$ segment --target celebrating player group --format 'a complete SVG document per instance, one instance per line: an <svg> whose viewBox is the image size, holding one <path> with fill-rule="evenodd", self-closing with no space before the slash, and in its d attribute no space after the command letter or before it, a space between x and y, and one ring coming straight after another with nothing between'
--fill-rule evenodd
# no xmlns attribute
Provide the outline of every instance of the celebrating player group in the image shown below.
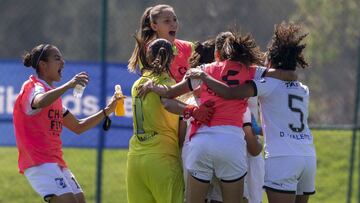
<svg viewBox="0 0 360 203"><path fill-rule="evenodd" d="M141 75L131 88L134 132L129 142L126 173L127 201L131 203L199 203L210 202L239 203L243 202L254 203L261 203L264 189L269 203L307 203L310 195L315 193L316 156L312 135L307 123L309 99L309 88L298 80L296 69L309 67L302 54L306 46L303 41L306 35L298 24L283 22L274 26L274 33L265 52L262 52L251 34L244 34L234 30L221 32L212 39L194 43L176 38L178 30L178 19L172 6L161 4L145 9L135 39L135 47L129 60L128 71ZM54 87L52 83L60 80L64 61L58 48L54 45L44 44L36 47L24 57L24 65L36 69L36 75L32 75L24 84L14 107L14 125L19 153L19 168L31 185L48 203L82 203L86 202L80 185L63 160L60 136L63 125L78 134L95 126L115 110L116 103L124 99L115 94L108 105L102 110L87 118L78 120L61 102L61 95L77 85L86 85L89 81L89 76L83 72L76 75L69 81L60 87ZM30 127L29 123L36 124L37 128Z"/></svg>

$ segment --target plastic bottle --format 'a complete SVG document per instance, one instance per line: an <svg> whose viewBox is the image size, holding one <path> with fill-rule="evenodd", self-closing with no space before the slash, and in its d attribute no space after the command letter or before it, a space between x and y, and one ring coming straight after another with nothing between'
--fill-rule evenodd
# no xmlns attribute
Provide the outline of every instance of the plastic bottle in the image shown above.
<svg viewBox="0 0 360 203"><path fill-rule="evenodd" d="M124 116L125 114L124 103L124 99L120 99L117 103L115 111L115 115L118 116ZM122 90L120 85L115 85L115 93L117 97L119 97L123 96Z"/></svg>
<svg viewBox="0 0 360 203"><path fill-rule="evenodd" d="M76 98L81 98L83 94L85 88L86 87L79 84L78 84L74 87L73 92L73 96Z"/></svg>

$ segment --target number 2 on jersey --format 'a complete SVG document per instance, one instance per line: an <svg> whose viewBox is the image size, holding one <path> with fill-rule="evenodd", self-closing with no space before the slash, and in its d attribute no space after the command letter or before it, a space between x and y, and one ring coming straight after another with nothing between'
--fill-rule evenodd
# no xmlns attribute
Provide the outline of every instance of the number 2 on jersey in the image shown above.
<svg viewBox="0 0 360 203"><path fill-rule="evenodd" d="M292 131L296 132L300 132L303 131L305 126L304 123L303 118L304 120L304 115L300 108L297 108L293 106L293 101L296 100L303 102L303 98L299 96L290 94L288 96L288 106L290 109L292 111L300 114L300 120L301 126L299 127L294 127L294 124L290 123L289 122L289 127Z"/></svg>

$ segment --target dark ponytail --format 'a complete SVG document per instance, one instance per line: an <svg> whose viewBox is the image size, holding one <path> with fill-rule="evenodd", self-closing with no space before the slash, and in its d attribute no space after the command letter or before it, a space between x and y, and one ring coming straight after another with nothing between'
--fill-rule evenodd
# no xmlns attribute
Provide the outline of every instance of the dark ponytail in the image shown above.
<svg viewBox="0 0 360 203"><path fill-rule="evenodd" d="M209 40L202 42L203 43L197 42L195 44L195 50L191 56L189 60L190 68L194 68L198 66L199 65L206 63L210 63L214 61L215 61L214 53L215 49L215 39L209 39Z"/></svg>
<svg viewBox="0 0 360 203"><path fill-rule="evenodd" d="M159 75L164 72L168 72L169 74L169 69L171 60L169 60L171 56L167 49L165 47L161 47L158 52L155 58L151 64L150 63L150 67L152 67L152 70L153 74L158 75Z"/></svg>
<svg viewBox="0 0 360 203"><path fill-rule="evenodd" d="M285 24L287 23L283 22L279 25L275 25L275 29L274 34L270 43L268 47L268 59L271 64L271 67L275 68L275 69L294 70L298 67L304 68L308 67L308 63L305 61L303 53L302 53L306 46L306 44L301 44L302 40L309 34L303 34L301 30L301 26L297 25L293 23Z"/></svg>
<svg viewBox="0 0 360 203"><path fill-rule="evenodd" d="M146 47L144 42L140 39L136 38L139 47L140 53L140 57L139 57L141 64L142 62L143 67L141 70L142 74L145 71L150 71L152 74L159 75L165 72L169 73L170 66L172 57L173 55L172 44L168 41L164 39L157 39L151 42L147 48Z"/></svg>
<svg viewBox="0 0 360 203"><path fill-rule="evenodd" d="M23 63L25 67L31 67L32 65L32 57L30 53L29 52L25 52L23 56Z"/></svg>
<svg viewBox="0 0 360 203"><path fill-rule="evenodd" d="M263 64L263 55L251 34L242 35L237 32L222 32L217 36L215 44L217 50L220 54L220 60L228 60L237 61L249 66L253 64L259 64L259 65Z"/></svg>

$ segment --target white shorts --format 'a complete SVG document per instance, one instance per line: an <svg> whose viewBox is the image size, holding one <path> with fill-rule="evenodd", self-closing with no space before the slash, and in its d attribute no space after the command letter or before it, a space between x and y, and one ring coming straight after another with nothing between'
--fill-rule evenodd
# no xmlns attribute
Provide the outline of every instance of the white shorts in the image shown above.
<svg viewBox="0 0 360 203"><path fill-rule="evenodd" d="M262 202L263 189L264 181L265 170L264 165L264 160L261 153L257 156L251 156L248 152L247 156L248 170L244 180L244 194L243 196L247 199L249 203L258 203ZM207 196L208 199L214 200L222 202L222 195L220 187L220 181L216 178L212 178L211 182Z"/></svg>
<svg viewBox="0 0 360 203"><path fill-rule="evenodd" d="M78 194L83 192L80 186L77 182L74 176L69 169L59 167L57 163L46 163L41 165L32 167L25 170L24 174L31 185L35 191L43 197L45 201L49 201L53 195L58 196L68 193Z"/></svg>
<svg viewBox="0 0 360 203"><path fill-rule="evenodd" d="M214 175L223 181L233 181L242 177L246 174L247 169L246 156L246 146L243 129L235 126L217 126L209 127L205 126L200 128L188 144L186 153L189 154L185 158L185 165L187 170L194 178L206 181L210 181Z"/></svg>
<svg viewBox="0 0 360 203"><path fill-rule="evenodd" d="M267 190L271 190L277 192L288 193L292 193L298 195L310 195L315 193L315 185L316 163L316 157L306 156L282 156L280 157L270 157L265 160L265 181L264 188Z"/></svg>
<svg viewBox="0 0 360 203"><path fill-rule="evenodd" d="M248 159L247 157L248 165L248 172L246 176L245 175L244 186L244 197L247 198L248 202L251 203L258 203L262 202L263 190L264 180L265 170L265 166L264 160L262 156L262 154L256 155L258 156L253 156L248 153Z"/></svg>
<svg viewBox="0 0 360 203"><path fill-rule="evenodd" d="M221 202L222 202L222 195L220 187L220 183L218 179L215 177L214 176L210 182L209 191L208 189L207 199L210 200L215 200ZM190 154L188 153L189 143L189 136L190 130L188 130L187 134L186 134L184 143L182 149L182 154L183 168L183 172L185 187L185 193L184 197L186 197L186 193L187 181L188 172L186 168L186 157ZM191 128L191 124L188 128L189 129Z"/></svg>

